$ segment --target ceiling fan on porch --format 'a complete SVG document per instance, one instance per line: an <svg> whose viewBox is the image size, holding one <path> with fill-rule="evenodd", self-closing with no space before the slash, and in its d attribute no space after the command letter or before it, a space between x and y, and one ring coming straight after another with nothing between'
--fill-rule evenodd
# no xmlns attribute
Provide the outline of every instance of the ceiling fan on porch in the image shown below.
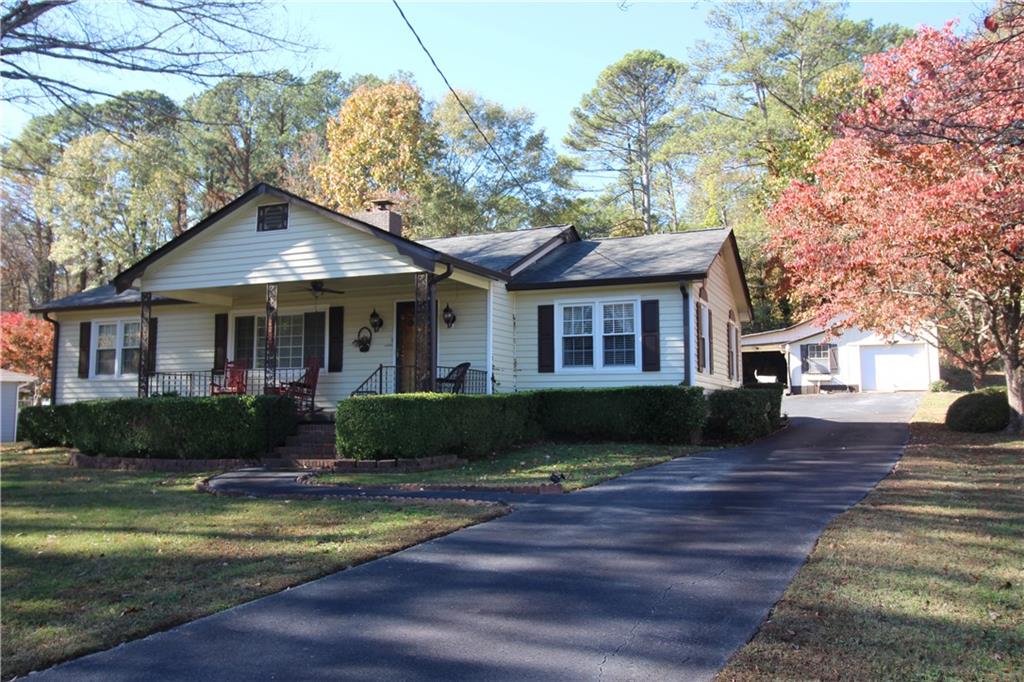
<svg viewBox="0 0 1024 682"><path fill-rule="evenodd" d="M303 287L303 289L312 293L315 299L326 293L337 294L344 294L344 291L333 289L325 286L323 280L311 280L308 287Z"/></svg>

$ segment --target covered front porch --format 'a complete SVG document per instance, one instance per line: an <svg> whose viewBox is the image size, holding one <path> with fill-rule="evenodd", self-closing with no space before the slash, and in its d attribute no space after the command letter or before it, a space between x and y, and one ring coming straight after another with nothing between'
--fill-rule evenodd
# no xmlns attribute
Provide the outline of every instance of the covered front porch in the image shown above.
<svg viewBox="0 0 1024 682"><path fill-rule="evenodd" d="M436 273L423 272L165 291L157 295L191 303L172 307L153 304L154 292L141 290L138 395L207 396L225 392L246 394L285 393L296 384L306 384L313 392L305 411L332 409L338 400L352 396L419 391L436 391L484 394L491 392L489 280L465 272L457 277L450 267Z"/></svg>

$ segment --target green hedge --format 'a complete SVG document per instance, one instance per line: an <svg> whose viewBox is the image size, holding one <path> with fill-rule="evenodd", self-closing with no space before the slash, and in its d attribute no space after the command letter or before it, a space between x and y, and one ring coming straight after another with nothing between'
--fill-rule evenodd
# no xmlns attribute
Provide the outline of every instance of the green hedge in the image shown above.
<svg viewBox="0 0 1024 682"><path fill-rule="evenodd" d="M179 458L185 459L240 458L261 455L294 431L296 420L294 403L288 398L273 396L226 396L203 398L156 397L150 398L88 401L50 407L30 407L22 411L19 420L19 430L22 436L38 446L59 445L74 447L87 454L118 457Z"/></svg>
<svg viewBox="0 0 1024 682"><path fill-rule="evenodd" d="M772 402L770 407L773 426L778 426L782 418L782 403L783 397L786 387L784 383L756 383L744 385L744 388L766 391L770 393L772 397Z"/></svg>
<svg viewBox="0 0 1024 682"><path fill-rule="evenodd" d="M631 440L671 443L691 442L703 423L705 411L702 389L666 386L612 389L560 390L474 396L427 393L360 397L340 401L336 414L336 447L340 456L360 459L425 457L440 454L459 454L469 457L480 457L521 444L544 439Z"/></svg>
<svg viewBox="0 0 1024 682"><path fill-rule="evenodd" d="M553 439L635 441L662 443L692 443L703 426L706 413L702 387L655 386L600 389L564 389L534 392L541 429L545 437Z"/></svg>
<svg viewBox="0 0 1024 682"><path fill-rule="evenodd" d="M538 439L540 435L535 414L535 404L530 394L466 395L427 393L356 397L339 402L336 414L336 446L339 456L365 459L422 457L453 453L480 456Z"/></svg>
<svg viewBox="0 0 1024 682"><path fill-rule="evenodd" d="M1006 388L986 388L957 398L948 408L945 420L946 426L952 430L964 432L992 432L1004 429L1009 422L1010 414Z"/></svg>
<svg viewBox="0 0 1024 682"><path fill-rule="evenodd" d="M774 392L752 388L740 388L715 391L707 395L708 415L704 435L710 441L739 443L747 442L766 435L772 432L780 419L781 395L777 401Z"/></svg>

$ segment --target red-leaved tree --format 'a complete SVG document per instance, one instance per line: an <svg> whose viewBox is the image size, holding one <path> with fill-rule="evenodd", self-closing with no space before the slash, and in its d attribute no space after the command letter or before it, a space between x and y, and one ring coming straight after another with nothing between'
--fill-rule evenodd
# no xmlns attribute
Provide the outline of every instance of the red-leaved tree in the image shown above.
<svg viewBox="0 0 1024 682"><path fill-rule="evenodd" d="M924 28L899 47L866 60L863 83L867 104L843 117L838 137L815 163L813 183L794 183L771 210L770 219L777 229L772 245L787 265L793 294L813 308L820 323L845 314L846 323L890 334L936 323L942 332L957 329L980 347L994 346L1005 367L1011 412L1010 430L1021 431L1024 389L1023 303L1024 295L1024 18L1015 10L988 20L982 34L958 37L951 25L941 29Z"/></svg>
<svg viewBox="0 0 1024 682"><path fill-rule="evenodd" d="M33 385L33 401L36 405L49 393L52 344L52 326L43 320L14 312L2 312L0 316L0 364L3 368L35 376L40 379Z"/></svg>

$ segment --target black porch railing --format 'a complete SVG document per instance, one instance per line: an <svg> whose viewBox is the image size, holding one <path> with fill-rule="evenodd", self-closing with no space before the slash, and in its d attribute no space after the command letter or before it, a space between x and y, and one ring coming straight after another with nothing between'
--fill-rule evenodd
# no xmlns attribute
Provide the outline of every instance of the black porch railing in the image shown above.
<svg viewBox="0 0 1024 682"><path fill-rule="evenodd" d="M168 395L183 397L203 397L212 395L213 384L224 385L224 372L220 370L210 370L206 371L154 372L147 375L149 396ZM263 368L246 370L246 395L262 395L265 390L265 373ZM299 380L306 369L301 368L280 368L275 372L273 386Z"/></svg>
<svg viewBox="0 0 1024 682"><path fill-rule="evenodd" d="M382 364L358 387L350 394L354 397L364 395L380 395L411 392L416 391L416 366L406 366L386 365ZM487 372L471 368L466 370L465 377L458 393L481 395L487 393ZM444 379L455 368L439 366L435 375L437 379ZM444 392L452 392L451 387L446 387Z"/></svg>

